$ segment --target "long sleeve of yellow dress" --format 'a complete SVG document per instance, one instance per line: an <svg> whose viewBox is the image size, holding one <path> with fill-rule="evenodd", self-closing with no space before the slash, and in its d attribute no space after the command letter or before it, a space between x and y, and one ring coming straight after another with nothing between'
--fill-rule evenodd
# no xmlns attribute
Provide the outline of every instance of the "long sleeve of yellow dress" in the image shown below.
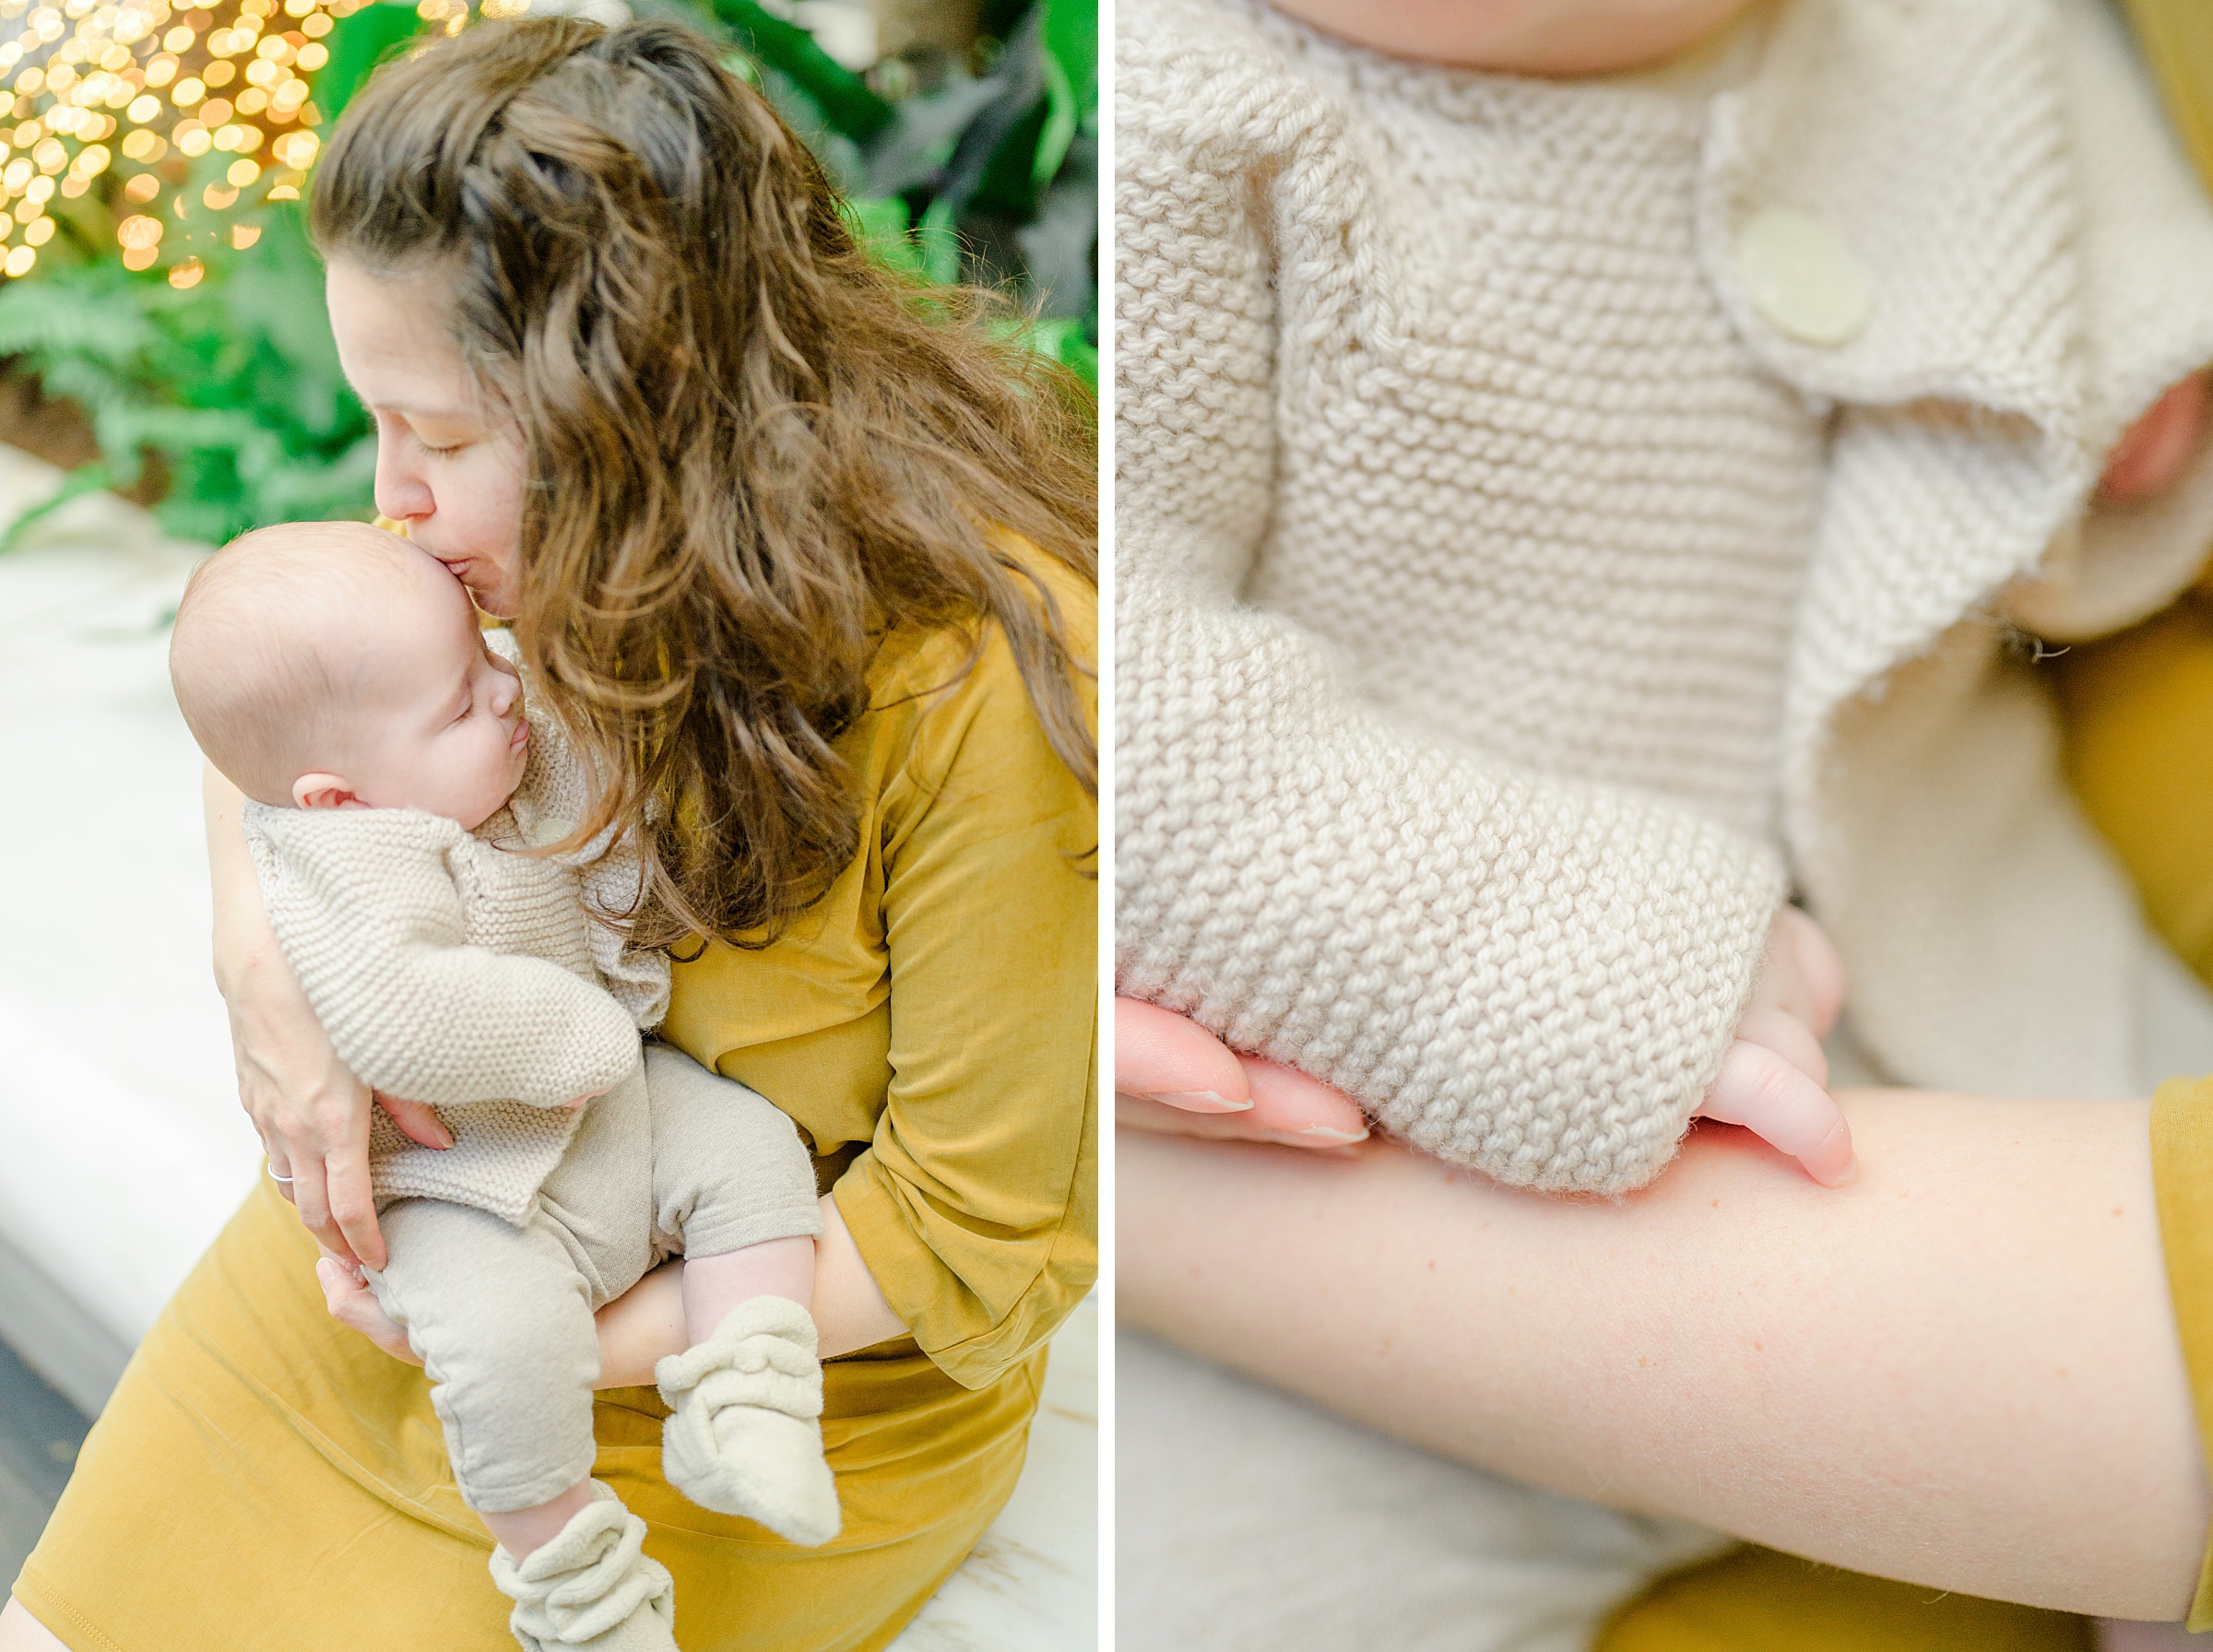
<svg viewBox="0 0 2213 1652"><path fill-rule="evenodd" d="M1065 1105L1065 1097L1096 1098L1095 860L1088 804L1022 703L991 692L988 678L1012 669L1003 643L994 642L977 675L926 718L911 770L885 796L903 815L885 845L886 952L903 988L891 1004L888 1095L870 1144L835 1185L836 1204L886 1295L933 1362L966 1386L983 1386L1043 1340L1088 1290L1096 1269L1096 1111Z"/></svg>
<svg viewBox="0 0 2213 1652"><path fill-rule="evenodd" d="M874 708L842 743L867 803L867 849L801 923L765 953L719 946L676 968L666 1037L716 1069L760 1090L800 1123L865 1261L923 1352L963 1387L985 1388L1042 1344L1090 1287L1096 1267L1096 815L1091 800L1044 738L1004 638L991 631L964 676L969 639L943 630L889 637L876 669ZM1096 597L1078 581L1039 561L1070 636L1092 636Z"/></svg>

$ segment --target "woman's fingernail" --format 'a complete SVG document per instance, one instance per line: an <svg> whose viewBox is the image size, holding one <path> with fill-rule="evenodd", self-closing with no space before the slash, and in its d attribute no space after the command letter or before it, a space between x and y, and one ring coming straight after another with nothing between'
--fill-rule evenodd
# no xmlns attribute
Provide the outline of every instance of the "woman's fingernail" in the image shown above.
<svg viewBox="0 0 2213 1652"><path fill-rule="evenodd" d="M1147 1092L1150 1099L1184 1111L1207 1114L1225 1114L1249 1110L1254 1104L1251 1100L1234 1101L1209 1091L1173 1092Z"/></svg>
<svg viewBox="0 0 2213 1652"><path fill-rule="evenodd" d="M1350 1145L1302 1131L1272 1130L1263 1133L1263 1139L1292 1148L1306 1157L1332 1157L1349 1159L1356 1156L1353 1150L1357 1139Z"/></svg>
<svg viewBox="0 0 2213 1652"><path fill-rule="evenodd" d="M1370 1133L1365 1127L1356 1132L1346 1132L1327 1127L1316 1125L1303 1127L1292 1133L1297 1137L1331 1144L1351 1144L1366 1140Z"/></svg>

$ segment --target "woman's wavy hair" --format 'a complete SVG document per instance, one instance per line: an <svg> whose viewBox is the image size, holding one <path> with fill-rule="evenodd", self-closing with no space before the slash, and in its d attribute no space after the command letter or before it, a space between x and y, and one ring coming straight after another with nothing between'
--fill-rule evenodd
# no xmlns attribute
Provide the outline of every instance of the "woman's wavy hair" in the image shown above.
<svg viewBox="0 0 2213 1652"><path fill-rule="evenodd" d="M1047 740L1095 798L1096 755L1076 679L1086 672L1049 591L1009 544L1018 537L1096 583L1095 411L1082 384L991 325L988 297L925 290L875 266L856 242L821 166L764 100L691 30L663 20L615 27L554 18L480 25L378 71L342 118L313 190L312 231L323 255L390 275L449 275L462 356L491 404L515 421L527 453L518 641L555 713L609 785L573 846L616 820L635 831L646 854L633 944L665 948L693 935L762 946L823 891L859 849L858 802L834 743L870 707L870 661L889 628L909 622L965 628L972 668L991 623L1005 635Z"/></svg>

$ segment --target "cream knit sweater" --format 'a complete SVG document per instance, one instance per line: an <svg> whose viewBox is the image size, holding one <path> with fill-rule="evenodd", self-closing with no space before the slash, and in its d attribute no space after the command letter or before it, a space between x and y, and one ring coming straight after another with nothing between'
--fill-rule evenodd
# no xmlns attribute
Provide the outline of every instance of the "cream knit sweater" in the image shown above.
<svg viewBox="0 0 2213 1652"><path fill-rule="evenodd" d="M640 1028L657 1024L666 1009L669 983L665 955L625 953L621 932L587 915L587 903L616 915L627 910L638 883L636 854L595 844L577 855L548 858L514 851L563 839L590 800L590 778L552 719L533 714L530 760L518 793L473 835L453 820L411 808L305 810L247 803L243 823L265 904L279 944L342 1061L373 1089L439 1107L456 1142L443 1152L413 1144L378 1110L372 1127L372 1185L379 1206L414 1196L462 1203L518 1221L574 1135L582 1112L564 1103L610 1088L641 1068ZM513 641L498 631L491 645L513 659Z"/></svg>
<svg viewBox="0 0 2213 1652"><path fill-rule="evenodd" d="M1123 0L1118 31L1118 923L1120 987L1345 1088L1410 1142L1517 1185L1617 1194L1657 1174L1725 1051L1777 904L1796 882L1846 953L1859 1039L1899 1080L2005 1092L2140 1092L2137 987L2148 945L2128 892L2058 781L2046 692L2008 637L2091 635L2154 609L2189 576L2213 536L2213 466L2204 461L2156 508L2085 513L2103 452L2169 382L2213 359L2213 219L2165 135L2136 64L2096 0L1792 0L1757 24L1744 75L1719 91L1628 80L1555 83L1411 65L1333 42L1249 0ZM1793 336L1747 282L1742 236L1777 208L1817 218L1867 279L1865 323L1834 343Z"/></svg>

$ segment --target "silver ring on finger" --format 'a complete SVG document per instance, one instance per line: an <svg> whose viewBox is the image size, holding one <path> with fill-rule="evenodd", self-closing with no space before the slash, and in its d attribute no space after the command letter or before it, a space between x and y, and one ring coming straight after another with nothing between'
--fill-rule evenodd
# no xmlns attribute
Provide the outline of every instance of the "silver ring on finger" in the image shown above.
<svg viewBox="0 0 2213 1652"><path fill-rule="evenodd" d="M294 1180L294 1176L279 1174L275 1171L273 1162L265 1156L265 1169L271 1179L280 1185L290 1186Z"/></svg>

